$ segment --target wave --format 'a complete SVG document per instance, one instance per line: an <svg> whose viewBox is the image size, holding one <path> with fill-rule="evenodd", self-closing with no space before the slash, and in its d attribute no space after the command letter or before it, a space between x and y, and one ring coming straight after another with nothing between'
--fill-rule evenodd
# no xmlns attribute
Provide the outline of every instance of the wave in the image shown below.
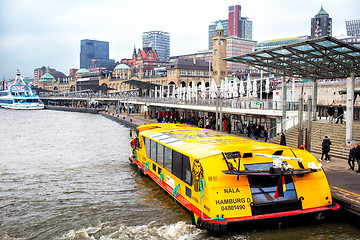
<svg viewBox="0 0 360 240"><path fill-rule="evenodd" d="M72 230L65 235L59 239L63 240L86 239L96 240L129 239L150 239L183 240L207 238L207 231L202 230L198 229L193 225L188 224L182 221L172 224L159 226L155 221L145 225L131 226L120 225L116 226L112 226L108 223L100 223L94 227L85 228L77 230Z"/></svg>

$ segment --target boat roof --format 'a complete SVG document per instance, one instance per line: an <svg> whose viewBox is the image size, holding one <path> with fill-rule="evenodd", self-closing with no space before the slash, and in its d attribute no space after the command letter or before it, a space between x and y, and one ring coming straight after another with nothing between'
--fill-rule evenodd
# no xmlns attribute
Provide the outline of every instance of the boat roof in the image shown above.
<svg viewBox="0 0 360 240"><path fill-rule="evenodd" d="M277 151L287 149L289 149L289 147L268 143L260 142L223 133L212 130L201 128L193 127L189 125L164 123L154 124L142 125L137 128L142 135L163 144L164 145L177 150L187 155L197 158L203 158L219 154L222 152L232 152L239 151L242 155L245 153L266 152L272 154Z"/></svg>

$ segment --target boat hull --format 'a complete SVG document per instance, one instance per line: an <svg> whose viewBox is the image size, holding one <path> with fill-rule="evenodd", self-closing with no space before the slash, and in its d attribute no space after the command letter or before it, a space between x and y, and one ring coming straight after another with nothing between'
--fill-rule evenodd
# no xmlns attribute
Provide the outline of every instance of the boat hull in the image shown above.
<svg viewBox="0 0 360 240"><path fill-rule="evenodd" d="M6 109L19 110L39 110L44 109L44 104L12 104L1 104L1 107Z"/></svg>

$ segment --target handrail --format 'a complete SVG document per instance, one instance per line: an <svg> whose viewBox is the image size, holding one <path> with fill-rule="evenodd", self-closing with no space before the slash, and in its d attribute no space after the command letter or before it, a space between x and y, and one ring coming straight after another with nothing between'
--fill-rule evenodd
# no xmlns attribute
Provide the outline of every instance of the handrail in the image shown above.
<svg viewBox="0 0 360 240"><path fill-rule="evenodd" d="M283 120L280 124L280 125L285 124L289 121L294 119L298 117L299 116L294 116L294 117L284 120L286 121ZM277 128L277 124L275 124L276 125L268 130L269 134L270 132L271 131L276 128ZM286 133L286 130L285 131Z"/></svg>
<svg viewBox="0 0 360 240"><path fill-rule="evenodd" d="M320 131L322 131L320 130L324 128L333 122L330 122L328 123L313 133L311 134L313 135ZM344 115L344 113L342 114L336 118L335 119L337 120L342 116Z"/></svg>

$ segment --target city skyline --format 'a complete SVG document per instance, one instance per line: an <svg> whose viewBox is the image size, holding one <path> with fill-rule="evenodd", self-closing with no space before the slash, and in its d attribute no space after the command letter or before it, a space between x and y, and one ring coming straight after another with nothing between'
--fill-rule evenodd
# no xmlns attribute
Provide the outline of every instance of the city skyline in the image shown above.
<svg viewBox="0 0 360 240"><path fill-rule="evenodd" d="M248 17L253 23L253 40L260 42L265 40L306 35L310 35L310 21L323 6L333 20L332 36L346 35L345 21L359 19L358 12L360 5L359 0L346 0L342 1L330 0L300 0L288 1L282 0L270 1L262 0L188 1L176 2L161 0L147 1L143 0L125 1L108 0L101 3L94 0L83 1L55 0L46 1L42 0L28 1L24 0L0 1L0 54L1 62L0 69L1 79L15 78L16 68L21 71L23 76L33 77L34 69L45 65L69 75L69 68L79 68L80 39L93 39L109 42L110 58L119 61L123 58L130 58L134 48L142 48L142 32L157 30L170 33L171 56L188 54L207 49L208 39L208 26L216 19L227 19L229 6L239 4L242 9L242 15Z"/></svg>

